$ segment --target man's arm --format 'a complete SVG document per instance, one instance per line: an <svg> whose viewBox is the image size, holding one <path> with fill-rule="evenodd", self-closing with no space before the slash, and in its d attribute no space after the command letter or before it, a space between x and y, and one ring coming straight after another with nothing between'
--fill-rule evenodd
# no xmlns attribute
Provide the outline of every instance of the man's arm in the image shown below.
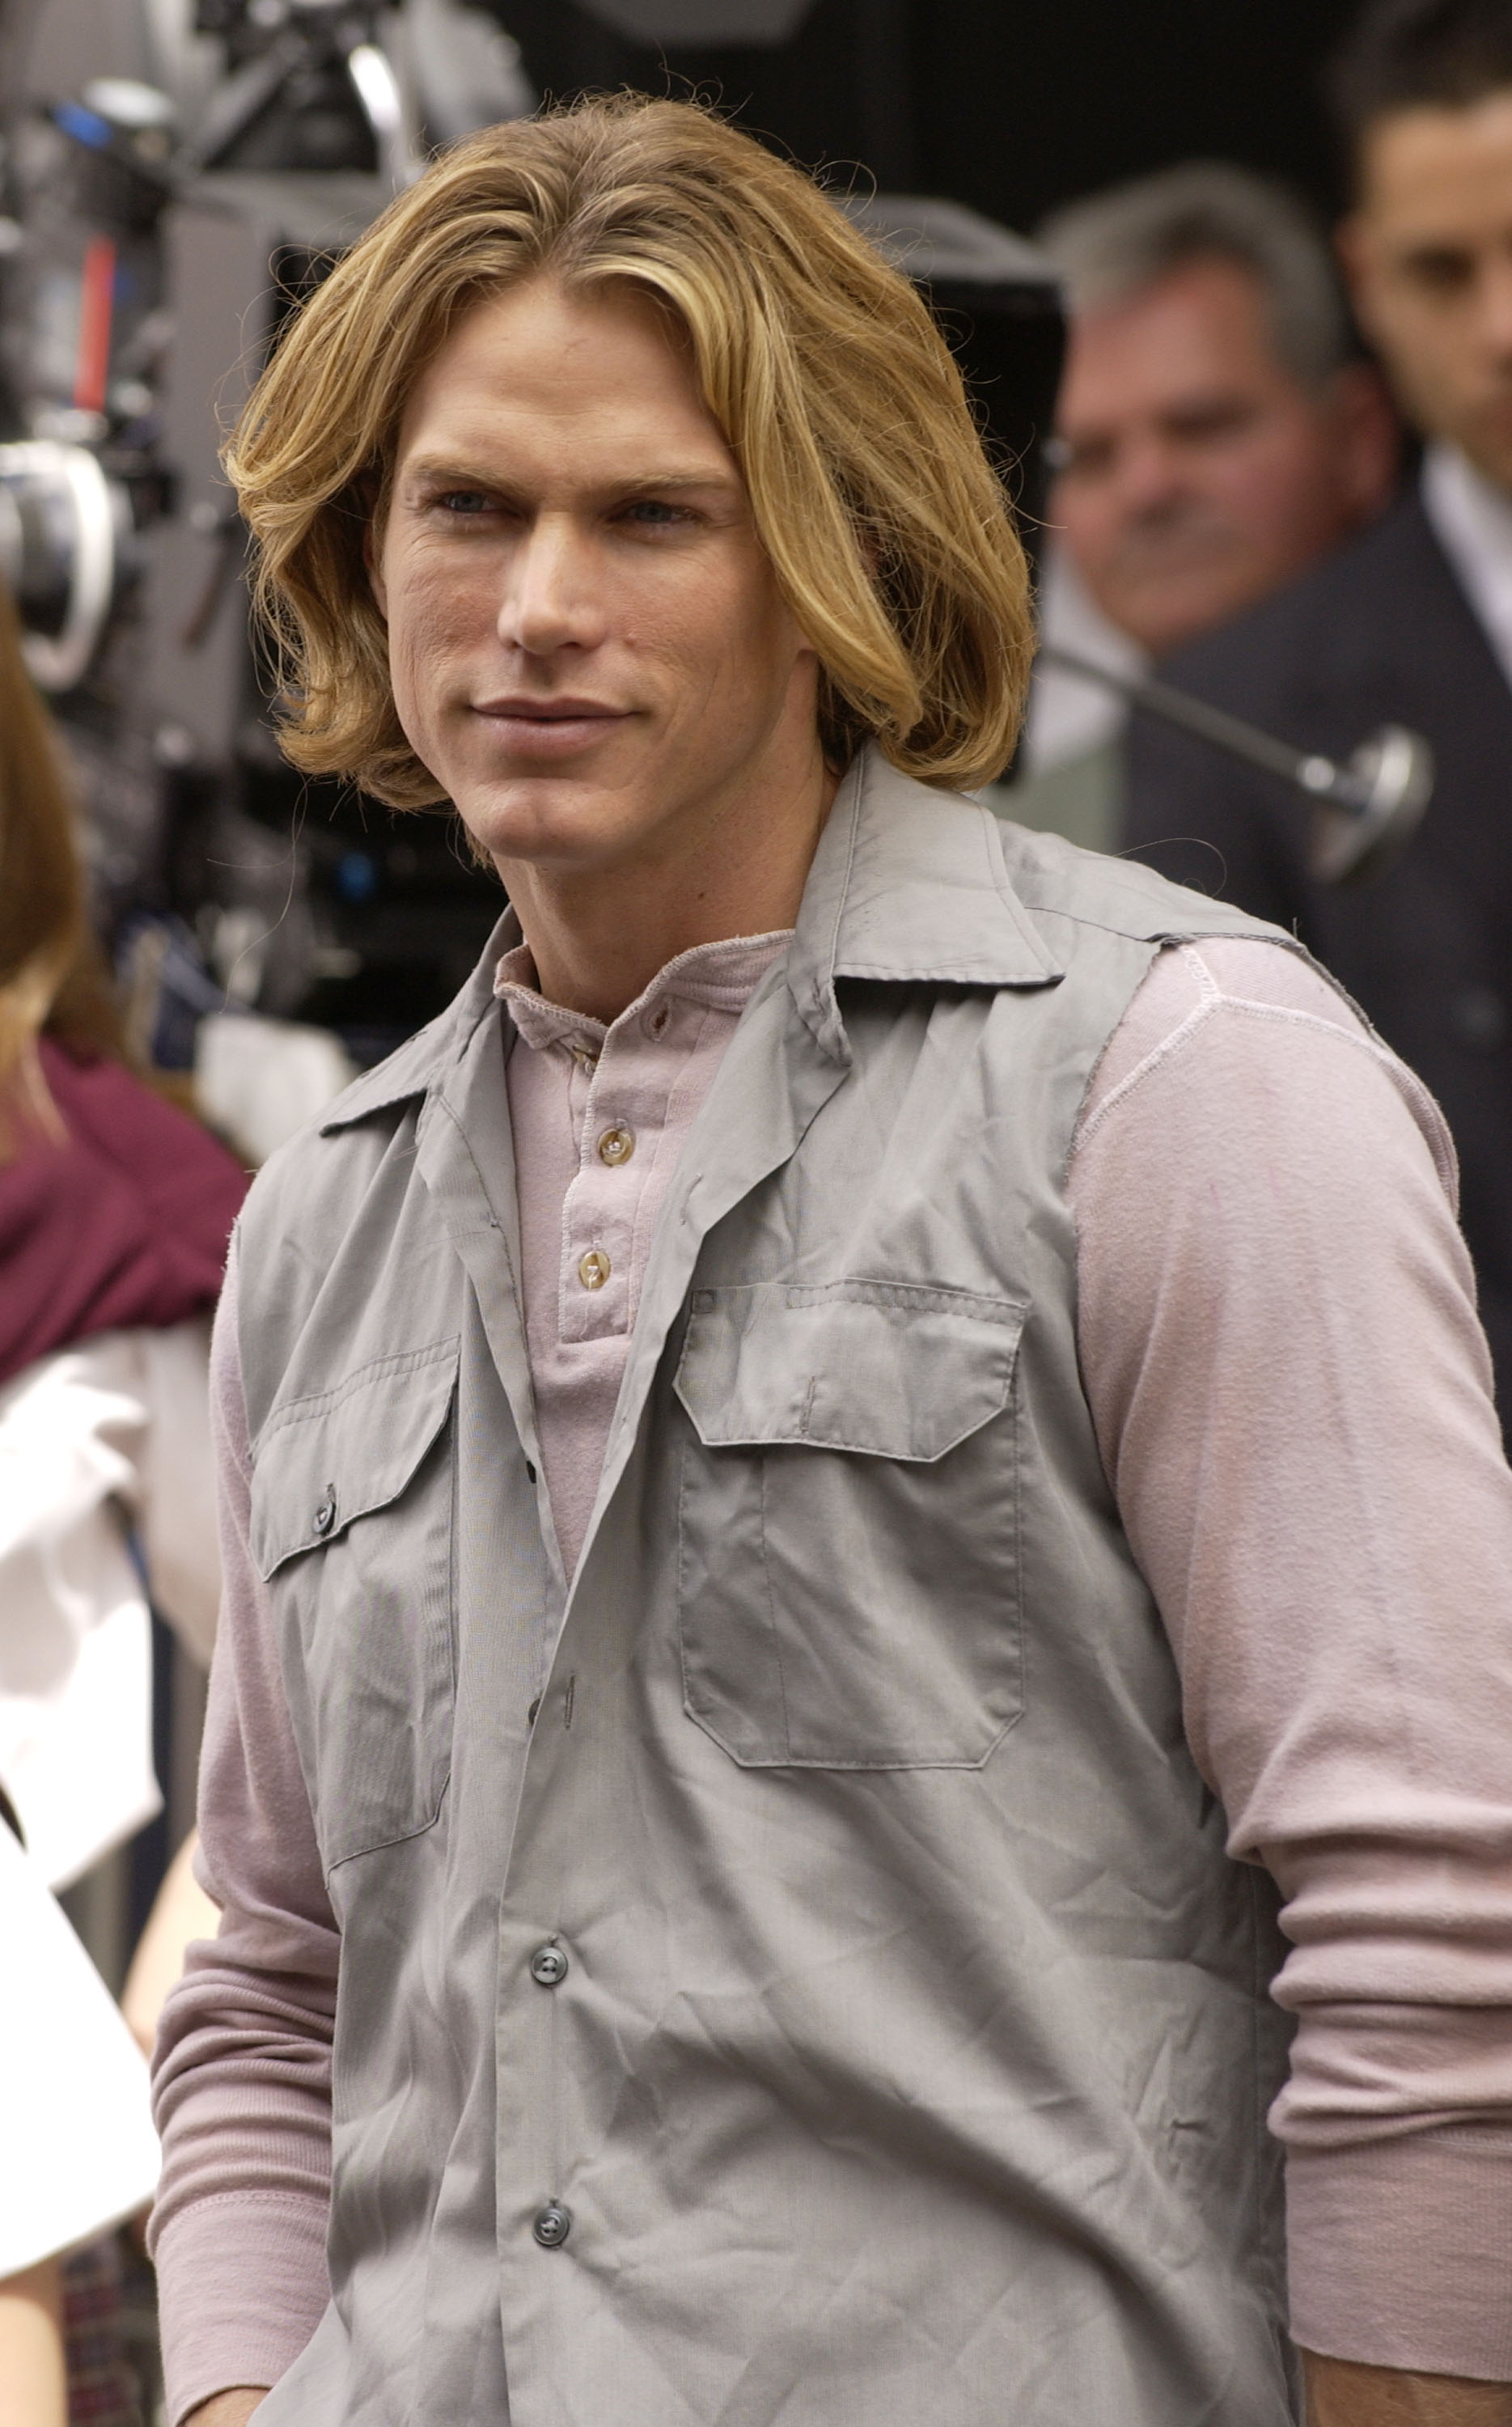
<svg viewBox="0 0 1512 2427"><path fill-rule="evenodd" d="M56 2256L0 2281L0 2427L66 2427L68 2403L60 2266ZM227 2422L227 2427L241 2427L239 2422Z"/></svg>
<svg viewBox="0 0 1512 2427"><path fill-rule="evenodd" d="M1453 1157L1435 1108L1315 972L1275 945L1213 942L1163 955L1104 1058L1072 1162L1083 1372L1105 1462L1134 1552L1156 1595L1181 1672L1186 1730L1199 1768L1228 1816L1230 1852L1269 1865L1281 1886L1292 1949L1275 1991L1298 2018L1290 2075L1271 2120L1287 2148L1293 2331L1301 2345L1362 2372L1325 2366L1314 2384L1339 2421L1444 2417L1455 2377L1505 2386L1512 2374L1512 1503L1467 1258L1452 1216Z"/></svg>
<svg viewBox="0 0 1512 2427"><path fill-rule="evenodd" d="M219 1468L223 1600L209 1696L200 1792L201 1849L195 1871L221 1914L219 1936L187 1948L184 1975L163 2006L154 2063L154 2108L163 2143L163 2172L150 2236L157 2269L170 2421L177 2421L213 2399L249 2410L301 2353L330 2298L325 2256L331 2148L331 2050L339 1946L284 1693L267 1597L249 1551L250 1462L237 1349L235 1260L218 1320L212 1361L212 1419Z"/></svg>
<svg viewBox="0 0 1512 2427"><path fill-rule="evenodd" d="M1512 2386L1462 2378L1373 2368L1309 2354L1304 2355L1307 2393L1307 2427L1512 2427ZM241 2427L240 2419L225 2421L225 2427Z"/></svg>
<svg viewBox="0 0 1512 2427"><path fill-rule="evenodd" d="M263 2399L268 2387L234 2387L218 2394L190 2413L185 2422L185 2427L244 2427Z"/></svg>

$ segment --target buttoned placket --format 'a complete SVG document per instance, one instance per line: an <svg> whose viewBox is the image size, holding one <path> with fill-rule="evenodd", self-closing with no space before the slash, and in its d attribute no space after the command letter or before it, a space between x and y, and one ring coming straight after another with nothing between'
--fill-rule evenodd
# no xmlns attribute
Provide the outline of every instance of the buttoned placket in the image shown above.
<svg viewBox="0 0 1512 2427"><path fill-rule="evenodd" d="M557 1339L564 1346L628 1338L634 1325L641 1273L660 1198L670 1173L664 1140L677 1092L711 1017L740 1010L750 982L707 967L710 954L744 956L772 937L697 949L674 963L610 1026L545 1002L528 983L524 953L500 964L497 985L510 1004L524 1047L565 1062L565 1097L576 1168L564 1195L558 1275Z"/></svg>
<svg viewBox="0 0 1512 2427"><path fill-rule="evenodd" d="M548 1686L531 1711L540 1760L524 1774L516 1841L532 1849L528 1876L512 1869L501 1902L498 1973L501 2006L527 1998L511 2029L500 2036L498 2148L531 2185L515 2230L536 2266L571 2268L575 2256L577 2151L563 2136L559 2089L561 1998L592 1977L573 1942L560 1930L561 1884L536 1814L561 1795L579 1690L578 1662L568 1652L569 1628L579 1587L573 1579ZM736 1126L738 1173L721 1169L718 1185L735 1196L791 1148L803 1116L839 1083L844 1067L814 1051L805 1036L800 1053L807 1083L789 1091L770 1084L780 1039L794 1024L786 991L770 996L740 1058L752 1066L730 1090L748 1116ZM637 1126L622 1119L613 1041L633 1056L637 1037L622 1033L620 1040L579 1034L557 1049L575 1054L570 1097L580 1175L596 1162L607 1177L626 1178L640 1152L639 1136L629 1156L600 1155L599 1143L613 1130ZM672 1189L671 1220L646 1273L658 1341L666 1333L673 1301L681 1299L701 1228L677 1202L702 1184L702 1169L683 1172ZM539 2316L542 2294L514 2277L520 2250L512 2233L505 2246L504 2329L508 2350ZM691 1052L705 1005L647 1005L654 1041L662 1042L684 1013ZM577 1237L564 1223L562 1279L566 1279ZM665 1120L676 1073L660 1089L660 1118ZM606 1484L621 1463L611 1441L606 1465Z"/></svg>
<svg viewBox="0 0 1512 2427"><path fill-rule="evenodd" d="M550 1051L568 1052L573 1067L569 1083L569 1109L579 1170L564 1199L561 1256L559 1282L560 1328L562 1339L588 1339L627 1329L630 1318L629 1283L634 1193L610 1193L594 1182L608 1172L595 1173L587 1149L594 1131L606 1124L596 1111L601 1070L606 1053L613 1060L612 1031L599 1031L594 1037L573 1038Z"/></svg>
<svg viewBox="0 0 1512 2427"><path fill-rule="evenodd" d="M748 992L707 978L680 998L654 987L611 1027L577 1020L507 984L499 991L514 994L521 1047L565 1058L567 1104L577 1167L564 1199L559 1284L562 1340L592 1341L631 1331L636 1317L637 1221L653 1222L671 1169L658 1155L676 1092L711 1015L737 1010L727 994ZM555 2101L548 2095L536 2173L542 2203L529 2217L530 2235L539 2252L561 2252L573 2232L573 2212L556 2187L563 2155L558 2147ZM501 1983L526 1973L533 1995L557 1990L572 1971L572 1956L555 1935L533 1946L521 1967L505 1940L500 1967ZM535 2020L545 2038L537 2061L548 2083L556 2079L552 2054L554 1997ZM570 1731L577 1679L571 1673L556 1697L562 1731ZM549 1701L544 1692L529 1706L532 1736ZM743 939L770 946L768 959L786 938ZM649 1057L646 1046L670 1049Z"/></svg>
<svg viewBox="0 0 1512 2427"><path fill-rule="evenodd" d="M656 1148L680 1068L660 1067L655 1083L635 1063L642 1035L660 1043L672 1026L675 1007L664 997L632 1023L626 1034L616 1022L592 1048L585 1038L566 1046L575 1063L568 1095L579 1169L564 1199L560 1293L561 1338L585 1340L627 1333L634 1319L635 1245L643 1197L656 1169ZM688 1033L677 1040L691 1052L700 1020L686 1008L679 1024ZM637 1122L647 1134L647 1150L637 1157ZM628 1102L636 1120L625 1117Z"/></svg>

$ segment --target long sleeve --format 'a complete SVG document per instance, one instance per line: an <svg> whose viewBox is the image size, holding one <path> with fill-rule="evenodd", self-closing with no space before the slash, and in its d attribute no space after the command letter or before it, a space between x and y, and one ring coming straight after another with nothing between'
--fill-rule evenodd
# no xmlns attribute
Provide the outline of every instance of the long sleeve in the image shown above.
<svg viewBox="0 0 1512 2427"><path fill-rule="evenodd" d="M154 2107L165 2160L151 2238L157 2269L171 2422L226 2386L273 2384L304 2347L330 2296L325 2254L331 2152L331 2049L339 1946L281 1680L267 1599L249 1550L250 1464L236 1343L235 1255L212 1346L212 1425L220 1487L221 1617L211 1677L201 1784L199 1877L222 1913L218 1938L189 1947L185 1975L164 2007L154 2061Z"/></svg>
<svg viewBox="0 0 1512 2427"><path fill-rule="evenodd" d="M1290 2078L1271 2119L1286 2146L1293 2335L1304 2346L1359 2362L1494 2379L1512 2376L1512 1507L1468 1259L1454 1219L1452 1150L1432 1101L1307 964L1278 946L1213 943L1163 954L1103 1058L1072 1156L1083 1372L1105 1463L1132 1547L1156 1596L1181 1670L1187 1732L1200 1770L1226 1808L1233 1854L1268 1865L1281 1887L1290 1952L1274 1992L1298 2020Z"/></svg>

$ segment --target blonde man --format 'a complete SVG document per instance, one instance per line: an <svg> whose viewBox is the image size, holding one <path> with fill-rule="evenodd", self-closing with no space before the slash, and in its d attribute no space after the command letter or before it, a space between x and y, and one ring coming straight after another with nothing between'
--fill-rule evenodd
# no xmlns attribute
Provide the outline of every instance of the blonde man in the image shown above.
<svg viewBox="0 0 1512 2427"><path fill-rule="evenodd" d="M1293 2315L1321 2420L1505 2419L1505 2042L1509 1689L1498 1649L1512 1514L1435 1108L1287 942L1146 875L1000 825L962 790L1002 765L1029 654L1023 562L950 358L917 295L807 179L697 108L622 101L493 131L458 149L387 213L305 308L255 394L230 457L288 659L289 753L415 808L449 800L512 905L459 1002L263 1172L242 1225L218 1344L228 1581L203 1772L203 1875L225 1917L170 2002L156 2059L166 2176L155 2223L173 2417L263 2425L903 2427L1278 2427L1296 2413L1281 2279L1279 2137L1289 2148ZM1403 2198L1434 2217L1429 2248L1379 2229Z"/></svg>

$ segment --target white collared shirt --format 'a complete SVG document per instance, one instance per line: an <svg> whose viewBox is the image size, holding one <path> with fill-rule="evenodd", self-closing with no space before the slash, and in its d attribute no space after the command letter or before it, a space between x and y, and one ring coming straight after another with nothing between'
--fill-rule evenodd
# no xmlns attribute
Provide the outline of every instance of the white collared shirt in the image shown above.
<svg viewBox="0 0 1512 2427"><path fill-rule="evenodd" d="M1429 523L1464 591L1505 678L1512 686L1512 498L1485 477L1458 448L1439 441L1427 448L1422 477L1423 502Z"/></svg>

